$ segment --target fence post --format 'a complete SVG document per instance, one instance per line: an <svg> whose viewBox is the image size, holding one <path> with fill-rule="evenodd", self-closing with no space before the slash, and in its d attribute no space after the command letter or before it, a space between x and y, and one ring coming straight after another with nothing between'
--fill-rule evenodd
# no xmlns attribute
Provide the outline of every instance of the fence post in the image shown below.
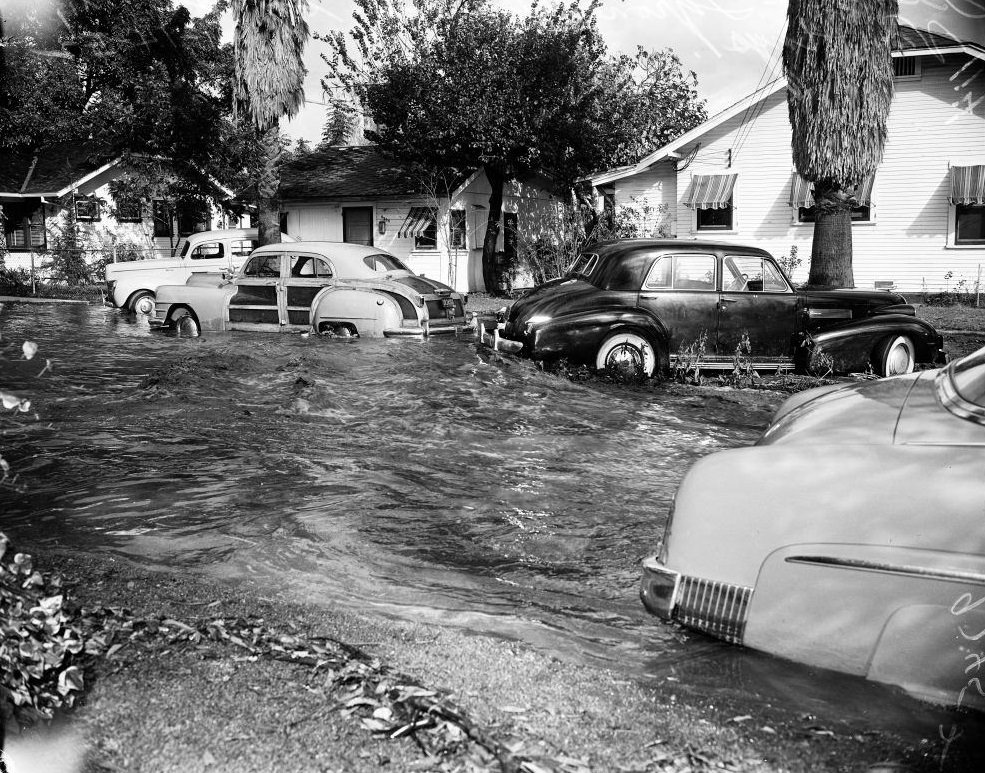
<svg viewBox="0 0 985 773"><path fill-rule="evenodd" d="M31 286L31 291L32 295L36 295L36 287L35 264L35 252L32 247L29 252L30 256L30 264Z"/></svg>
<svg viewBox="0 0 985 773"><path fill-rule="evenodd" d="M977 309L979 306L980 294L981 278L981 274L982 270L981 263L978 263L978 273L976 281L976 298L975 305Z"/></svg>

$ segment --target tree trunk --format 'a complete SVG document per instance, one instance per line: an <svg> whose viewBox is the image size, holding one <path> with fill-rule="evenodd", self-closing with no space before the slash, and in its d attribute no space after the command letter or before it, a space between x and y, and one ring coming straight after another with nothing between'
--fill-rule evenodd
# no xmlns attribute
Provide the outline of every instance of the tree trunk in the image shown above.
<svg viewBox="0 0 985 773"><path fill-rule="evenodd" d="M263 166L257 183L258 237L260 245L281 243L279 188L279 163L281 152L279 122L275 122L262 136L261 141L265 154Z"/></svg>
<svg viewBox="0 0 985 773"><path fill-rule="evenodd" d="M853 288L851 210L855 200L850 195L846 195L837 185L820 181L815 183L814 193L816 217L814 228L808 287L816 289L835 288Z"/></svg>
<svg viewBox="0 0 985 773"><path fill-rule="evenodd" d="M486 292L492 294L497 294L499 290L495 259L502 213L503 193L505 182L505 176L501 170L486 167L486 172L491 188L491 192L489 200L489 211L486 230L483 244L482 265L483 280Z"/></svg>

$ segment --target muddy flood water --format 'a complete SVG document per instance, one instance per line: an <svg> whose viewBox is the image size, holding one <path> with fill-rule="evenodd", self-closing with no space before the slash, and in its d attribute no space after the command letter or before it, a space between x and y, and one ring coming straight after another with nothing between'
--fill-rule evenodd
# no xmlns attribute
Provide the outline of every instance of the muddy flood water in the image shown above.
<svg viewBox="0 0 985 773"><path fill-rule="evenodd" d="M767 704L828 723L897 729L903 736L929 737L946 718L942 712L875 685L781 662L662 624L646 614L637 597L641 559L656 548L676 484L694 460L717 450L753 442L779 400L737 401L733 396L678 389L646 390L594 382L576 383L540 371L533 364L479 351L473 339L339 340L293 335L214 334L198 339L180 339L150 331L145 320L95 306L7 304L0 317L0 332L7 343L34 339L53 370L38 381L26 366L1 362L3 387L30 395L41 421L2 438L3 454L18 473L21 490L0 489L0 526L41 545L55 543L120 555L147 565L203 571L222 577L251 577L292 598L518 639L568 662L605 666L641 679L676 680L702 700L733 702L740 714Z"/></svg>

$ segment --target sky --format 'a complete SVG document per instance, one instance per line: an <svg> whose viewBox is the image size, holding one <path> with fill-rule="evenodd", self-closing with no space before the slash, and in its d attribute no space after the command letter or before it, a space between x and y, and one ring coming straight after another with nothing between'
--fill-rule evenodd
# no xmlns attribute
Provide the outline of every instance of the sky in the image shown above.
<svg viewBox="0 0 985 773"><path fill-rule="evenodd" d="M699 95L707 101L709 115L714 115L780 74L779 59L786 19L787 0L603 0L598 11L599 29L612 52L634 53L638 45L648 49L674 48L685 69L697 73ZM977 39L985 23L985 0L899 0L900 22L963 39ZM318 142L326 115L320 81L328 69L321 58L325 45L312 38L306 51L306 103L300 114L285 125L284 130L293 137ZM309 0L308 26L315 32L352 29L352 0ZM526 14L532 0L497 0L502 7L519 14ZM212 5L212 0L181 0L194 15L201 15ZM965 23L974 35L943 25L944 18L950 26ZM231 39L231 19L225 26Z"/></svg>

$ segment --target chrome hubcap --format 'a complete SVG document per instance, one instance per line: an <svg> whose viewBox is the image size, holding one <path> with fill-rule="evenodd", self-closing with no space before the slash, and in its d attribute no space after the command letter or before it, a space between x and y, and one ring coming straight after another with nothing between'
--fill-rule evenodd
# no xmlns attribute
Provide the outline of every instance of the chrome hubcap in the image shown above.
<svg viewBox="0 0 985 773"><path fill-rule="evenodd" d="M144 297L138 301L135 307L135 311L142 314L149 315L154 312L154 301L149 297Z"/></svg>
<svg viewBox="0 0 985 773"><path fill-rule="evenodd" d="M642 372L644 364L642 354L636 347L628 344L622 344L613 349L609 354L606 360L606 367L615 371L628 374L635 375Z"/></svg>
<svg viewBox="0 0 985 773"><path fill-rule="evenodd" d="M887 375L895 375L904 374L908 371L910 363L910 357L909 352L905 345L899 344L889 352L887 367Z"/></svg>

